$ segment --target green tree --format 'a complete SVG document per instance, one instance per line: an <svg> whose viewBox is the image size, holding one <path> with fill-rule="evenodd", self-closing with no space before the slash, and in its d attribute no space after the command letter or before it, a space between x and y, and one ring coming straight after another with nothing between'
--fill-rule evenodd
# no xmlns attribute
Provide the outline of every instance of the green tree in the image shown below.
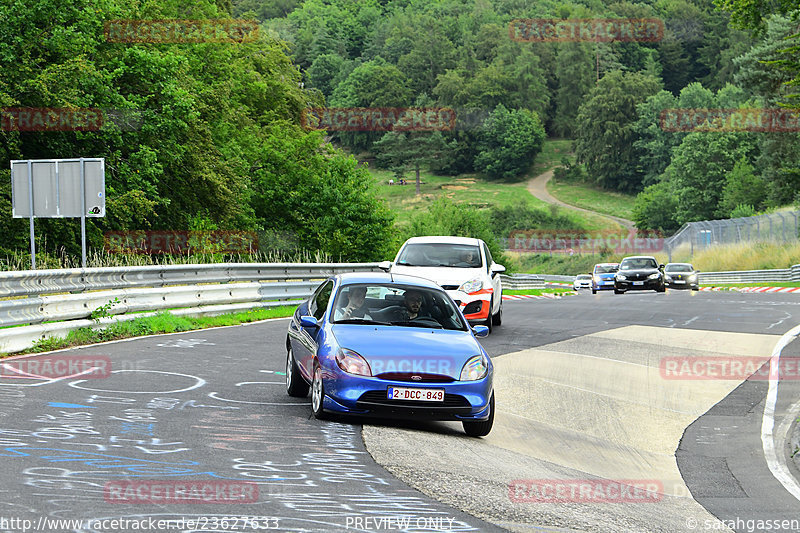
<svg viewBox="0 0 800 533"><path fill-rule="evenodd" d="M414 215L411 219L411 223L405 234L405 238L417 236L442 235L478 238L485 241L495 261L501 264L507 261L497 237L493 234L488 214L472 206L454 202L444 197L440 197L430 204L427 210Z"/></svg>
<svg viewBox="0 0 800 533"><path fill-rule="evenodd" d="M749 205L753 209L759 209L765 204L767 189L765 181L754 174L754 168L744 159L740 159L726 177L718 210L718 215L724 217L732 216L735 209L742 205Z"/></svg>
<svg viewBox="0 0 800 533"><path fill-rule="evenodd" d="M657 230L667 233L677 230L681 226L676 217L676 212L678 204L672 185L668 182L664 181L646 187L642 192L637 195L633 209L632 217L636 226L640 231Z"/></svg>
<svg viewBox="0 0 800 533"><path fill-rule="evenodd" d="M752 161L758 151L753 133L727 132L693 132L686 136L679 147L675 149L671 163L665 172L665 178L672 182L678 201L677 218L680 223L684 222L713 219L720 216L728 216L720 208L724 188L729 174L740 160Z"/></svg>
<svg viewBox="0 0 800 533"><path fill-rule="evenodd" d="M439 131L433 133L428 132L404 133L388 132L378 141L373 144L373 150L377 157L377 163L381 166L401 172L407 170L414 170L416 181L416 194L420 195L420 170L423 165L428 165L433 161L440 158L454 148L454 143L447 143Z"/></svg>
<svg viewBox="0 0 800 533"><path fill-rule="evenodd" d="M484 173L491 178L514 178L525 172L531 165L535 157L541 150L542 144L546 135L542 124L537 114L524 109L516 110L508 110L501 103L486 120L480 133L479 152L475 159L476 170Z"/></svg>
<svg viewBox="0 0 800 533"><path fill-rule="evenodd" d="M301 133L298 127L284 122L276 122L268 127L270 134L263 145L259 168L253 171L253 206L257 217L265 227L294 233L302 248L321 251L346 261L365 261L380 260L387 255L392 238L391 234L392 216L384 201L379 199L372 178L364 166L358 164L354 158L323 144L321 132Z"/></svg>
<svg viewBox="0 0 800 533"><path fill-rule="evenodd" d="M556 57L555 76L558 81L558 87L555 98L555 116L553 124L553 131L556 136L573 138L577 131L577 118L578 110L587 95L596 82L594 67L594 57L590 47L585 43L567 42L558 44L558 52Z"/></svg>
<svg viewBox="0 0 800 533"><path fill-rule="evenodd" d="M641 74L616 71L605 75L590 93L588 99L580 108L577 119L576 154L578 161L585 164L590 178L602 187L624 191L637 191L641 186L644 173L640 161L641 151L633 145L637 138L635 127L637 119L637 106L659 90L659 80Z"/></svg>

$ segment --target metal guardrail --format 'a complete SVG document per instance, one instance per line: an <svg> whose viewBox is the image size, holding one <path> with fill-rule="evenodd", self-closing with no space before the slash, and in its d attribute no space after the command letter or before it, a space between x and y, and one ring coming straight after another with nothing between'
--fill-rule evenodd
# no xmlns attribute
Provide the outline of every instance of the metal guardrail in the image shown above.
<svg viewBox="0 0 800 533"><path fill-rule="evenodd" d="M317 264L311 263L245 263L239 264L222 263L218 264L157 265L136 267L122 267L75 269L39 270L0 272L0 298L58 293L138 287L157 287L182 284L225 283L240 281L268 281L294 279L298 280L321 279L340 272L364 271L377 271L377 263L348 264L344 263Z"/></svg>
<svg viewBox="0 0 800 533"><path fill-rule="evenodd" d="M787 269L754 270L748 271L701 272L698 276L699 282L704 284L713 283L752 283L775 282L791 282L800 281L800 265L795 265Z"/></svg>
<svg viewBox="0 0 800 533"><path fill-rule="evenodd" d="M125 314L170 309L176 314L218 314L296 302L309 296L321 280L337 273L378 270L377 263L343 264L215 264L179 265L0 272L0 326L19 326L0 330L0 351L17 351L29 346L36 339L63 334L78 327L100 327L112 321L132 319L143 314L129 315ZM701 283L729 282L800 281L800 264L787 269L728 272L704 272L699 275ZM542 289L547 281L572 282L574 276L516 274L512 276L500 275L505 289ZM96 321L87 319L100 307L105 308L104 315L117 315Z"/></svg>
<svg viewBox="0 0 800 533"><path fill-rule="evenodd" d="M117 320L130 320L144 314L125 314L170 309L176 315L211 315L295 303L309 296L322 280L336 273L377 270L377 263L287 264L226 264L158 265L153 266L0 272L0 322L0 326L16 326L0 330L0 353L24 350L38 339L60 336L80 327L100 327ZM104 309L103 315L116 315L102 320L88 320L99 307Z"/></svg>
<svg viewBox="0 0 800 533"><path fill-rule="evenodd" d="M545 288L545 280L542 276L526 274L518 274L511 276L500 274L503 289L515 290L534 289L541 289Z"/></svg>

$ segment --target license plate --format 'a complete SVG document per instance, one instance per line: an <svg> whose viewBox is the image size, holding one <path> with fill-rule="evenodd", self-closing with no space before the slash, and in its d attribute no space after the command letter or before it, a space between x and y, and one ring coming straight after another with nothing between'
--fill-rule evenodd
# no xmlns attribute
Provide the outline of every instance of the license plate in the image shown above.
<svg viewBox="0 0 800 533"><path fill-rule="evenodd" d="M444 402L444 389L426 389L414 388L388 387L388 399L419 401L433 401Z"/></svg>
<svg viewBox="0 0 800 533"><path fill-rule="evenodd" d="M613 285L614 283L614 281L605 281L604 284L607 285Z"/></svg>
<svg viewBox="0 0 800 533"><path fill-rule="evenodd" d="M644 285L644 281L635 281L634 280L633 285Z"/></svg>

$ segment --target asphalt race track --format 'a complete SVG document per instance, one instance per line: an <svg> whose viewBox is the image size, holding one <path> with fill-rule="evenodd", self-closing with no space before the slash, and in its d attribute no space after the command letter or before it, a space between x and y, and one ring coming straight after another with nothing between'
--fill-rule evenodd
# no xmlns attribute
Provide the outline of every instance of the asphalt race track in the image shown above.
<svg viewBox="0 0 800 533"><path fill-rule="evenodd" d="M484 439L468 438L457 423L372 422L361 420L318 421L310 417L309 401L287 397L284 386L286 320L130 340L35 356L40 359L79 356L109 357L112 372L105 377L34 378L0 372L0 470L3 478L0 531L501 531L759 531L756 521L771 521L769 531L800 531L800 493L792 494L798 473L786 460L785 438L800 409L800 372L781 380L690 379L665 372L665 360L750 358L766 364L782 337L800 323L800 296L679 291L591 295L588 291L557 300L504 301L503 324L483 343L495 363L496 418L493 432ZM602 502L595 497L551 501L534 498L533 486L591 483L609 487L609 481L648 486L644 496ZM782 357L800 356L798 342L789 342Z"/></svg>

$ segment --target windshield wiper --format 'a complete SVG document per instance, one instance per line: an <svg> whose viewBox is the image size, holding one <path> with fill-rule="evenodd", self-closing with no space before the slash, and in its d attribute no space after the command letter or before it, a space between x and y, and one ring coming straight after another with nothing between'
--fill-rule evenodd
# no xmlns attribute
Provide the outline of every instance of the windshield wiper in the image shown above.
<svg viewBox="0 0 800 533"><path fill-rule="evenodd" d="M341 319L334 322L336 324L360 324L383 325L389 326L393 324L388 322L359 318L352 318L348 319Z"/></svg>
<svg viewBox="0 0 800 533"><path fill-rule="evenodd" d="M438 324L431 324L424 321L417 321L414 320L410 321L395 321L391 322L391 325L398 326L403 326L416 327L438 329L444 329L442 325Z"/></svg>

